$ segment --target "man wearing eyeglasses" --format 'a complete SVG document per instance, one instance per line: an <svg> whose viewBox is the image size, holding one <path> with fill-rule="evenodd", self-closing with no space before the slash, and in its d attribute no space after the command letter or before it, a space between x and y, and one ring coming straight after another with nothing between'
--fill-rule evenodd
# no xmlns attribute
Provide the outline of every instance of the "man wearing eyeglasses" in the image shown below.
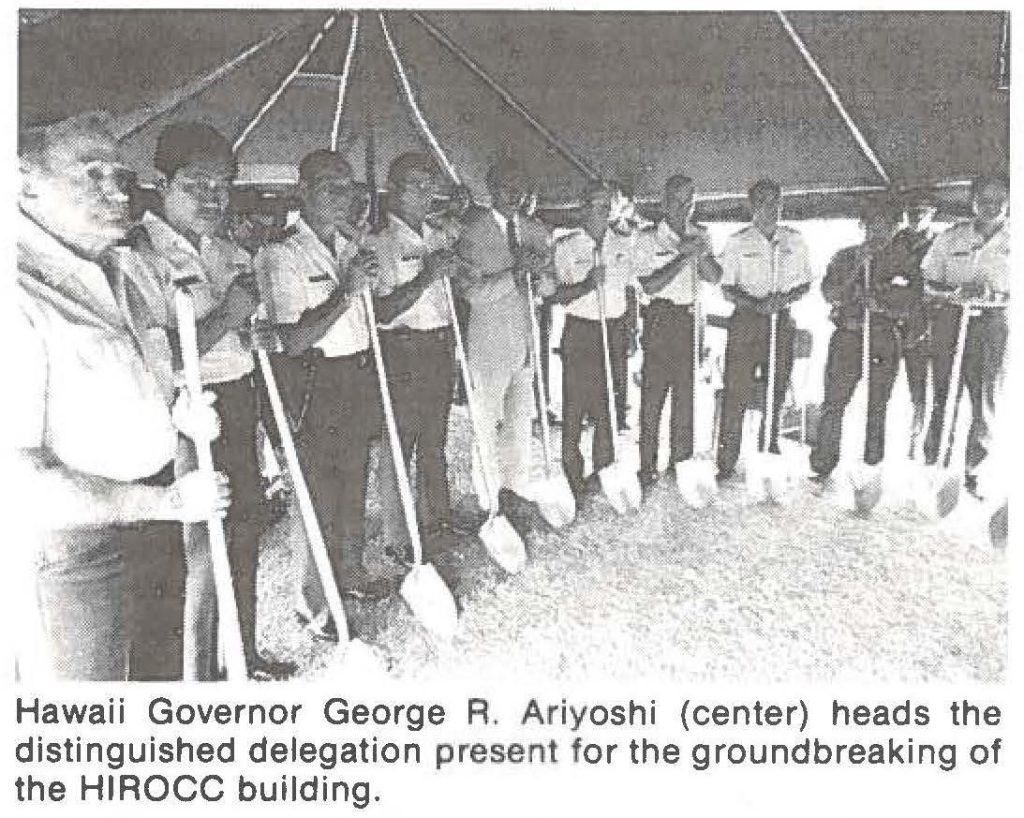
<svg viewBox="0 0 1024 818"><path fill-rule="evenodd" d="M225 526L245 652L250 673L264 670L268 664L256 651L256 574L259 536L263 527L262 489L256 449L256 402L249 328L259 299L249 254L222 235L236 165L229 141L209 125L181 121L166 127L158 137L153 163L160 176L161 213L146 212L132 238L135 246L151 263L155 285L162 290L168 327L177 328L173 298L177 287L186 282L195 300L202 381L213 393L223 421L222 434L213 447L214 463L231 477L235 500ZM193 525L186 530L185 656L186 678L199 680L217 677L217 617L207 527ZM181 567L153 565L155 593L164 597L170 595L160 584ZM184 446L179 454L179 468L192 464L195 452Z"/></svg>
<svg viewBox="0 0 1024 818"><path fill-rule="evenodd" d="M381 267L375 286L375 303L388 381L404 457L407 464L416 456L420 524L427 553L440 551L454 539L445 449L454 384L452 319L440 278L462 270L451 249L456 236L427 222L440 186L436 167L429 157L420 153L405 153L394 159L388 170L388 223L370 240ZM385 515L385 535L392 550L404 554L401 510L397 508L397 490L390 457L382 457L380 473Z"/></svg>
<svg viewBox="0 0 1024 818"><path fill-rule="evenodd" d="M174 480L171 463L176 445L176 428L193 437L215 437L217 420L208 406L185 400L170 413L170 359L165 332L162 352L149 331L154 324L142 294L110 253L128 227L128 203L117 145L104 115L89 114L22 133L19 148L21 175L18 228L18 266L9 390L14 395L7 423L17 447L11 483L17 492L10 507L14 536L11 590L23 598L22 617L12 626L19 644L18 670L22 679L58 678L120 682L137 674L138 648L139 626L152 612L132 591L127 565L182 551L179 524L223 515L230 498L224 477L192 471ZM165 641L156 647L180 658L180 649ZM23 536L38 546L33 550L17 538Z"/></svg>
<svg viewBox="0 0 1024 818"><path fill-rule="evenodd" d="M307 155L300 164L298 190L302 215L281 242L264 246L254 260L269 319L276 326L285 354L274 356L310 490L329 552L335 579L342 594L363 598L380 598L391 590L389 583L370 578L363 564L367 478L371 442L379 433L382 416L366 314L359 297L376 275L376 257L362 248L368 227L369 192L354 180L351 167L340 153L319 149ZM331 620L321 584L307 547L296 553L297 615L315 637L337 639L337 625ZM358 634L358 623L351 622L348 629Z"/></svg>
<svg viewBox="0 0 1024 818"><path fill-rule="evenodd" d="M950 387L957 391L966 386L971 408L971 422L967 440L965 486L979 497L997 487L979 485L979 469L991 450L997 400L1001 391L1008 336L1006 309L1009 303L1010 277L1009 257L1010 233L1008 214L1009 185L1005 177L981 176L974 181L971 189L974 218L956 224L937 236L921 263L927 293L933 304L933 408L924 448L926 463L933 464L941 457L952 429L943 429L944 406ZM951 385L953 359L961 320L968 321L959 383Z"/></svg>

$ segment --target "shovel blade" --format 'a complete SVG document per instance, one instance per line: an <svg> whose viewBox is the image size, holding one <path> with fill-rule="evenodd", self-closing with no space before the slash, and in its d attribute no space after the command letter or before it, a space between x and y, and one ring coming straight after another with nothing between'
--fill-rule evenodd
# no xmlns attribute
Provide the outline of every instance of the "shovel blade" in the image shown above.
<svg viewBox="0 0 1024 818"><path fill-rule="evenodd" d="M359 639L353 639L338 646L327 669L327 674L343 676L350 679L370 680L381 679L388 676L385 658L381 650Z"/></svg>
<svg viewBox="0 0 1024 818"><path fill-rule="evenodd" d="M861 464L851 475L851 482L853 490L854 509L858 514L867 515L876 507L882 496L883 486L881 469L876 466Z"/></svg>
<svg viewBox="0 0 1024 818"><path fill-rule="evenodd" d="M691 458L676 463L675 468L676 484L681 497L688 506L696 509L703 508L710 504L718 494L718 489L714 464L709 460L697 458Z"/></svg>
<svg viewBox="0 0 1024 818"><path fill-rule="evenodd" d="M961 481L960 476L944 469L930 471L922 482L918 495L917 504L919 511L931 518L941 519L949 515L958 505L960 497Z"/></svg>
<svg viewBox="0 0 1024 818"><path fill-rule="evenodd" d="M448 640L453 636L457 628L458 616L455 600L434 566L427 564L413 565L401 584L401 594L415 617L433 637L443 640Z"/></svg>
<svg viewBox="0 0 1024 818"><path fill-rule="evenodd" d="M603 493L618 515L625 515L640 508L642 493L637 473L622 468L619 463L613 463L599 471L599 478Z"/></svg>
<svg viewBox="0 0 1024 818"><path fill-rule="evenodd" d="M556 529L560 529L572 523L576 515L576 509L575 498L565 476L547 478L537 485L533 491L540 513L548 524Z"/></svg>
<svg viewBox="0 0 1024 818"><path fill-rule="evenodd" d="M485 521L478 534L487 552L498 565L508 573L515 574L522 570L526 563L527 556L525 546L521 537L503 515L496 515Z"/></svg>
<svg viewBox="0 0 1024 818"><path fill-rule="evenodd" d="M757 452L752 454L747 464L746 485L749 499L753 502L771 501L777 504L786 504L792 500L795 486L795 478L792 467L782 455L769 452Z"/></svg>

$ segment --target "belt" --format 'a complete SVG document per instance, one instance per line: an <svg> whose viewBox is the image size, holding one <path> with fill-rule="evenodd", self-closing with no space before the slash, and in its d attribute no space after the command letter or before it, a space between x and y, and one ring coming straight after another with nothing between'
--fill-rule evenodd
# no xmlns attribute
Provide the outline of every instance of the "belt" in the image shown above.
<svg viewBox="0 0 1024 818"><path fill-rule="evenodd" d="M662 298L656 298L651 300L647 307L648 310L654 309L657 310L665 310L682 312L686 314L693 314L693 304L678 304L668 299Z"/></svg>
<svg viewBox="0 0 1024 818"><path fill-rule="evenodd" d="M573 323L577 323L584 327L596 329L600 328L600 319L596 319L585 318L570 314L566 314L565 319L566 325ZM607 318L607 323L611 324L622 321L626 318L625 314Z"/></svg>
<svg viewBox="0 0 1024 818"><path fill-rule="evenodd" d="M360 351L346 355L334 356L327 356L320 351L320 357L322 361L326 363L343 365L348 364L356 364L360 369L365 368L372 364L373 360L371 349L365 349Z"/></svg>
<svg viewBox="0 0 1024 818"><path fill-rule="evenodd" d="M446 341L450 339L452 333L450 325L426 330L417 329L403 326L379 330L381 337L391 340L407 341L418 340L429 340Z"/></svg>

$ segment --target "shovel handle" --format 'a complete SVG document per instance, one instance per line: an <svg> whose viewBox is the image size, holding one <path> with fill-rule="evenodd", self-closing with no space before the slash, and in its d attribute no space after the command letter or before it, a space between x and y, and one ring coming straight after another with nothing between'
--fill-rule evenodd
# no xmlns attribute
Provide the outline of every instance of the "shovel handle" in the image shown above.
<svg viewBox="0 0 1024 818"><path fill-rule="evenodd" d="M618 461L618 422L614 391L614 384L611 363L608 333L605 285L601 284L597 289L597 297L605 379L605 387L609 418L613 456L614 461ZM599 263L599 256L595 251L595 264Z"/></svg>
<svg viewBox="0 0 1024 818"><path fill-rule="evenodd" d="M275 424L278 430L288 469L312 556L319 575L329 610L337 628L341 645L348 642L350 638L343 604L330 561L327 548L307 484L302 471L291 429L276 380L266 350L256 349L257 360L269 399Z"/></svg>
<svg viewBox="0 0 1024 818"><path fill-rule="evenodd" d="M871 313L868 302L870 290L871 278L870 259L864 258L862 269L865 302L863 311L862 332L862 351L861 355L862 375L864 379L866 416L869 422L871 406Z"/></svg>
<svg viewBox="0 0 1024 818"><path fill-rule="evenodd" d="M244 681L248 675L224 527L220 518L210 518L207 522L214 585L219 617L219 631L228 679L232 681ZM195 309L192 293L182 286L174 293L185 383L192 400L199 400L202 392ZM215 471L211 445L208 441L193 441L199 470L212 475Z"/></svg>
<svg viewBox="0 0 1024 818"><path fill-rule="evenodd" d="M468 414L472 431L473 443L480 462L480 472L484 490L487 495L491 518L497 514L497 497L488 472L488 464L479 432L478 417L472 380L460 326L458 322L450 280L447 276L442 276L442 282L455 339L456 355L466 392Z"/></svg>
<svg viewBox="0 0 1024 818"><path fill-rule="evenodd" d="M537 403L540 422L543 454L545 465L545 472L548 479L552 478L552 463L550 433L547 414L548 408L541 360L542 348L539 325L535 312L535 297L531 275L525 275L527 287L527 308L530 325L532 357L537 396ZM510 231L512 224L510 220Z"/></svg>
<svg viewBox="0 0 1024 818"><path fill-rule="evenodd" d="M393 408L381 348L373 299L368 286L361 294L376 368L384 418L390 446L399 496L413 552L414 562L418 565L423 563L423 550L410 483Z"/></svg>

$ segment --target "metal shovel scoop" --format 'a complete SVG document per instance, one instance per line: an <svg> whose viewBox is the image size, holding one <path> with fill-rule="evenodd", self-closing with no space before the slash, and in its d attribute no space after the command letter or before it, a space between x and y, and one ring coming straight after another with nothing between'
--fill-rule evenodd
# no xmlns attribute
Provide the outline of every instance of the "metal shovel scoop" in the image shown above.
<svg viewBox="0 0 1024 818"><path fill-rule="evenodd" d="M224 665L229 681L245 681L248 677L248 673L225 533L222 520L213 517L207 523L218 618L219 648L223 655ZM199 400L202 393L195 307L191 292L185 287L180 287L174 295L185 382L193 401ZM210 442L196 440L194 444L199 469L212 474L215 470Z"/></svg>
<svg viewBox="0 0 1024 818"><path fill-rule="evenodd" d="M691 426L694 443L694 450L691 457L675 464L675 476L677 488L684 502L690 507L696 509L703 508L710 504L718 494L715 465L707 453L697 454L696 449L696 432L699 407L703 405L700 399L702 393L700 376L702 328L703 318L698 277L695 269L692 280L693 343L692 366L692 381Z"/></svg>
<svg viewBox="0 0 1024 818"><path fill-rule="evenodd" d="M457 627L458 614L454 598L434 566L424 562L422 545L410 483L393 409L381 348L372 296L368 288L361 293L377 372L382 405L399 496L413 553L413 564L402 583L400 591L413 614L432 635L444 640L451 639Z"/></svg>
<svg viewBox="0 0 1024 818"><path fill-rule="evenodd" d="M778 313L773 311L769 320L769 342L764 416L763 420L764 432L759 450L752 455L747 465L746 482L749 497L756 502L770 501L780 504L788 503L792 498L795 481L791 466L782 455L769 451L775 425L775 399Z"/></svg>
<svg viewBox="0 0 1024 818"><path fill-rule="evenodd" d="M535 302L532 279L526 275L528 310L531 331L532 357L537 398L537 405L541 428L541 435L545 469L545 478L536 486L535 500L543 517L553 528L558 529L570 524L575 518L576 512L575 498L563 472L555 468L552 461L550 433L546 392L541 361L541 344L539 327L534 309Z"/></svg>
<svg viewBox="0 0 1024 818"><path fill-rule="evenodd" d="M340 670L354 677L365 678L368 673L376 675L385 673L385 664L378 650L359 639L350 637L347 620L339 590L336 584L327 549L298 456L291 428L266 350L256 349L257 361L265 385L300 514L307 537L308 545L318 573L328 608L337 628L339 649L329 663L329 668Z"/></svg>
<svg viewBox="0 0 1024 818"><path fill-rule="evenodd" d="M489 509L489 516L479 530L478 535L491 558L508 573L518 573L525 565L527 556L523 540L504 516L498 513L498 501L497 492L491 483L487 467L487 461L478 430L474 390L460 328L458 323L450 281L446 276L442 280L456 342L456 353L465 388L468 412L475 446L480 463L480 473Z"/></svg>
<svg viewBox="0 0 1024 818"><path fill-rule="evenodd" d="M950 468L955 439L957 408L961 394L962 365L970 317L975 313L966 305L961 308L958 324L957 340L952 362L940 436L940 452L937 466L928 473L918 503L920 510L929 516L940 519L949 515L959 503L962 481L962 469L956 470Z"/></svg>
<svg viewBox="0 0 1024 818"><path fill-rule="evenodd" d="M871 464L863 461L849 474L853 492L854 508L857 513L863 515L869 514L881 499L883 486L881 469L878 464ZM866 300L870 291L870 263L866 258L863 264L863 273L865 300L862 323L862 345L861 368L864 386L866 413L865 411L866 424L871 408L870 399L871 375L871 313Z"/></svg>
<svg viewBox="0 0 1024 818"><path fill-rule="evenodd" d="M606 299L603 283L597 291L605 380L605 387L613 452L613 461L598 472L599 480L604 494L616 512L621 515L638 510L642 501L642 492L637 474L622 461L619 454L618 421L610 356L610 351L606 319Z"/></svg>

